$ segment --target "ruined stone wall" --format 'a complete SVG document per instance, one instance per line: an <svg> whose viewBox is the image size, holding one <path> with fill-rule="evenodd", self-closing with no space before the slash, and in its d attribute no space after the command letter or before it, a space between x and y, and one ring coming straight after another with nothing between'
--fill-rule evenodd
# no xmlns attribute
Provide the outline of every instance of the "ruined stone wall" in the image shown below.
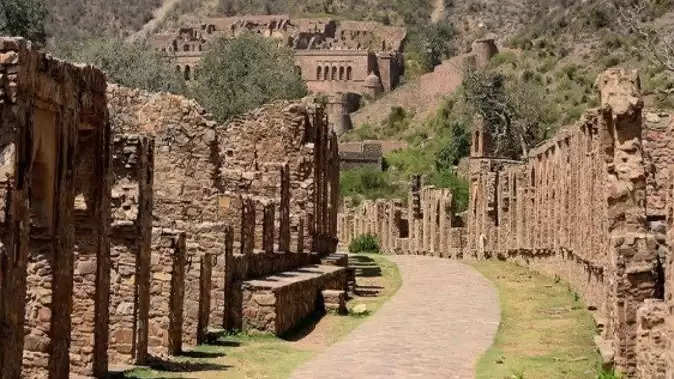
<svg viewBox="0 0 674 379"><path fill-rule="evenodd" d="M339 176L337 142L335 134L329 130L324 109L314 104L302 104L277 101L232 121L220 135L223 147L221 157L224 189L233 194L246 194L260 198L265 197L276 203L280 202L281 168L287 165L289 178L289 199L291 239L296 242L301 221L306 229L303 241L304 249L324 253L333 252L336 241L336 222ZM255 184L256 175L263 179L260 184ZM236 216L241 213L236 208L232 213ZM262 209L257 209L256 213L262 216ZM278 170L278 175L274 178L273 170ZM268 177L264 172L273 173Z"/></svg>
<svg viewBox="0 0 674 379"><path fill-rule="evenodd" d="M296 246L303 251L332 252L336 243L336 204L338 193L338 160L336 136L329 131L322 107L311 104L280 102L268 105L232 121L226 128L212 120L194 101L170 94L155 94L112 86L108 92L113 126L116 133L140 133L155 138L154 197L154 227L186 231L187 249L185 283L184 342L189 345L204 337L207 326L222 327L225 322L225 226L233 227L233 249L238 252L241 248L242 203L244 199L252 201L251 226L254 230L249 244L252 252L263 247L264 207L274 206L273 224L268 228L276 238L267 246L288 251Z"/></svg>
<svg viewBox="0 0 674 379"><path fill-rule="evenodd" d="M28 41L14 38L0 38L0 148L2 159L0 184L2 199L0 266L0 322L4 342L0 346L0 376L4 378L68 377L69 373L88 375L103 375L107 370L107 343L109 266L108 229L110 183L109 130L105 94L106 83L103 73L88 66L73 66L34 51Z"/></svg>
<svg viewBox="0 0 674 379"><path fill-rule="evenodd" d="M637 310L644 300L656 296L656 241L648 231L646 219L646 168L642 146L642 103L639 92L639 80L636 72L610 70L600 76L597 83L601 97L601 108L587 112L577 124L559 133L555 138L531 151L527 160L520 163L475 157L470 161L471 203L468 212L468 252L479 258L497 255L516 260L550 274L558 275L572 284L592 309L597 309L596 316L604 338L618 368L632 377L636 371Z"/></svg>
<svg viewBox="0 0 674 379"><path fill-rule="evenodd" d="M407 207L399 200L389 200L365 201L358 207L351 207L351 199L346 199L338 220L340 245L346 248L353 239L366 234L370 234L378 238L382 252L393 254L428 255L442 257L461 257L463 253L464 235L461 220L454 216L452 195L450 190L435 188L431 186L421 187L421 179L418 177L413 179Z"/></svg>
<svg viewBox="0 0 674 379"><path fill-rule="evenodd" d="M199 320L207 316L199 313L205 311L218 323L222 322L222 311L200 308L201 288L200 283L202 260L218 257L221 263L224 259L224 231L226 223L220 218L219 198L221 194L218 132L220 125L210 120L203 109L195 102L180 96L162 93L155 94L111 85L108 94L112 126L115 134L134 133L150 136L155 139L153 226L157 228L185 231L187 240L184 312L184 344L195 345L197 341ZM211 299L223 296L220 278L224 278L224 273L214 273Z"/></svg>
<svg viewBox="0 0 674 379"><path fill-rule="evenodd" d="M152 227L152 212L154 148L154 140L137 134L115 135L112 143L113 165L113 182L111 198L112 203L111 256L110 321L110 340L109 351L110 361L116 363L144 363L147 357L150 272L150 255Z"/></svg>
<svg viewBox="0 0 674 379"><path fill-rule="evenodd" d="M665 184L660 181L665 175L656 167L669 164L668 143L667 133L654 127L644 133L648 137L642 145L644 126L638 74L632 71L610 70L598 77L601 107L585 113L579 122L561 131L552 139L528 152L527 160L519 161L492 158L484 135L476 134L469 162L470 202L465 218L466 227L450 227L448 233L441 232L450 225L460 226L461 220L443 216L442 205L446 198L438 190L424 189L419 178L413 180L406 214L390 202L367 202L355 210L346 205L340 217L340 243L345 245L358 234L371 233L379 237L385 250L400 253L424 252L481 259L495 257L514 261L568 281L582 296L595 316L602 337L598 341L604 358L615 361L617 368L629 377L655 377L650 374L662 371L664 316L659 305L644 300L659 296L657 244L648 224L648 216L662 213ZM409 238L403 239L390 232L390 225L401 225L397 218L405 220ZM647 176L648 158L656 168L652 181ZM439 238L448 234L448 243ZM458 246L458 252L445 246ZM643 147L650 148L650 159ZM390 240L398 245L389 249Z"/></svg>

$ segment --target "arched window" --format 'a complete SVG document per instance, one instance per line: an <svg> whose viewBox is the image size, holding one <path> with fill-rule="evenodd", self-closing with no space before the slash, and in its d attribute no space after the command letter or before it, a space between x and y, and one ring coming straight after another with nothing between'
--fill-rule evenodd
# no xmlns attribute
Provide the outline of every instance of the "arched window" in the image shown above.
<svg viewBox="0 0 674 379"><path fill-rule="evenodd" d="M185 66L184 75L184 79L187 81L191 80L191 70L189 65L187 65Z"/></svg>
<svg viewBox="0 0 674 379"><path fill-rule="evenodd" d="M344 67L340 67L339 70L339 81L344 80Z"/></svg>
<svg viewBox="0 0 674 379"><path fill-rule="evenodd" d="M185 52L188 52L190 48L188 44L185 44L183 49L184 49Z"/></svg>
<svg viewBox="0 0 674 379"><path fill-rule="evenodd" d="M174 52L177 52L178 50L177 42L178 41L174 40L172 42L172 47Z"/></svg>
<svg viewBox="0 0 674 379"><path fill-rule="evenodd" d="M320 66L317 67L317 72L316 79L319 80L321 79L322 75L322 67Z"/></svg>
<svg viewBox="0 0 674 379"><path fill-rule="evenodd" d="M337 67L334 67L333 65L332 70L331 80L337 80Z"/></svg>
<svg viewBox="0 0 674 379"><path fill-rule="evenodd" d="M182 72L182 69L180 65L176 65L176 73L178 73Z"/></svg>
<svg viewBox="0 0 674 379"><path fill-rule="evenodd" d="M324 69L324 80L328 80L329 78L329 74L330 70L329 66L325 66Z"/></svg>
<svg viewBox="0 0 674 379"><path fill-rule="evenodd" d="M531 187L536 187L536 179L535 168L532 168L530 176L531 182Z"/></svg>
<svg viewBox="0 0 674 379"><path fill-rule="evenodd" d="M352 67L350 66L347 67L346 76L346 80L352 80Z"/></svg>

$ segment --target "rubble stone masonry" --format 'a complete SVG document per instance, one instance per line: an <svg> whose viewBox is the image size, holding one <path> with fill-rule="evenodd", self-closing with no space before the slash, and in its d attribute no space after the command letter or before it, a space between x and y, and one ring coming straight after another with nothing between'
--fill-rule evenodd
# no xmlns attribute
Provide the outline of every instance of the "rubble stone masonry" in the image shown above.
<svg viewBox="0 0 674 379"><path fill-rule="evenodd" d="M455 216L449 191L422 186L418 178L413 179L407 209L398 201L366 202L355 210L346 202L339 219L340 244L346 245L359 234L370 233L380 238L384 251L392 253L423 254L480 259L496 257L515 261L551 275L557 275L570 283L594 312L601 335L598 341L605 358L614 360L616 367L630 377L658 377L637 374L660 366L652 360L664 346L661 339L664 315L658 311L662 308L644 300L658 296L658 262L656 241L649 228L648 215L662 214L665 207L663 174L649 175L649 161L656 167L667 166L666 143L651 137L644 143L640 82L636 72L614 69L599 75L597 85L601 100L600 108L586 112L578 123L561 131L552 139L528 152L528 157L520 162L491 157L489 139L476 127L469 165L470 203L465 214ZM651 136L655 129L648 127L647 136ZM643 146L652 147L646 155Z"/></svg>
<svg viewBox="0 0 674 379"><path fill-rule="evenodd" d="M0 378L67 378L69 374L104 375L107 371L109 256L108 231L110 180L110 136L105 94L106 84L104 74L90 66L74 66L37 52L24 39L0 38L0 154L2 158L0 180L1 205L0 228L0 333L3 341L0 345Z"/></svg>
<svg viewBox="0 0 674 379"><path fill-rule="evenodd" d="M111 198L112 202L111 255L110 343L109 354L111 362L122 363L143 363L147 360L148 344L148 318L150 302L150 276L152 224L152 202L154 147L154 140L137 134L114 135L112 146L113 162L113 182Z"/></svg>

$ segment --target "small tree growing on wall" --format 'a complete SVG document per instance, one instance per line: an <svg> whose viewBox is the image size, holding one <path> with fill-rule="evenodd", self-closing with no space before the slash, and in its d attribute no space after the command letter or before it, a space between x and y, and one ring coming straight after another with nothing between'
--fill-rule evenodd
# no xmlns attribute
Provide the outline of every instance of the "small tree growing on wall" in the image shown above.
<svg viewBox="0 0 674 379"><path fill-rule="evenodd" d="M246 33L234 39L221 38L212 41L198 68L199 74L193 89L196 99L218 119L223 121L272 101L282 99L294 99L306 96L307 90L300 74L295 68L294 55L290 48L278 45L279 42L250 33Z"/></svg>

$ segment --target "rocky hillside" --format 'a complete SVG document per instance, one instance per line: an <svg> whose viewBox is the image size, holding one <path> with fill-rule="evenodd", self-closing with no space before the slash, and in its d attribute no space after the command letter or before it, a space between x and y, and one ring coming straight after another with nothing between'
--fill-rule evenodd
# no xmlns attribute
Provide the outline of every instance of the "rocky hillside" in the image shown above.
<svg viewBox="0 0 674 379"><path fill-rule="evenodd" d="M487 34L495 37L502 52L491 61L490 70L501 73L514 82L530 82L542 89L547 112L550 116L552 130L575 121L584 110L596 104L596 97L592 88L598 73L610 67L620 66L640 69L648 106L663 109L674 109L674 74L660 65L653 63L647 47L632 33L628 33L619 9L628 9L615 4L623 1L549 1L545 0L517 1L511 0L453 1L445 0L445 13L455 26L457 34L455 42L459 52L469 52L472 41ZM414 135L403 129L394 134L381 130L393 107L398 106L415 117L409 126L416 128L443 103L442 97L451 98L461 69L448 60L433 71L370 104L353 115L356 128L366 126L368 132L352 133L346 139L358 139L358 134L368 138L404 138ZM668 0L648 0L640 3L645 6L639 17L640 21L656 30L665 38L672 38L674 28L674 15L672 2Z"/></svg>

